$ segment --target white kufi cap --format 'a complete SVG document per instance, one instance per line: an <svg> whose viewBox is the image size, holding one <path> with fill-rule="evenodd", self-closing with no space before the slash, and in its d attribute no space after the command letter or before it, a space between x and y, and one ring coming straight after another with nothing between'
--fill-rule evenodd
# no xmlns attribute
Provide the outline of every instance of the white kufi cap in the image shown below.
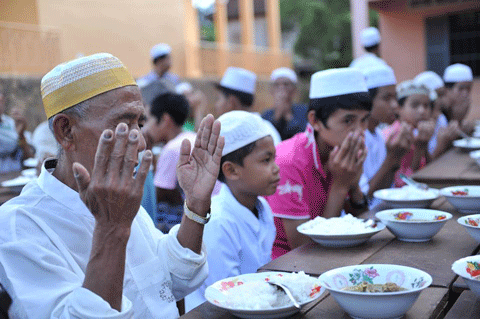
<svg viewBox="0 0 480 319"><path fill-rule="evenodd" d="M192 85L188 82L181 82L175 86L175 93L181 95L186 93L187 92L191 92L193 89Z"/></svg>
<svg viewBox="0 0 480 319"><path fill-rule="evenodd" d="M457 63L449 66L445 69L444 76L444 81L447 83L468 82L472 82L473 80L473 75L472 70L469 66L462 64Z"/></svg>
<svg viewBox="0 0 480 319"><path fill-rule="evenodd" d="M169 45L164 43L161 43L156 45L151 49L150 53L151 59L154 60L159 57L170 54L171 52L171 48Z"/></svg>
<svg viewBox="0 0 480 319"><path fill-rule="evenodd" d="M364 29L361 34L361 44L365 47L371 47L376 45L380 43L381 39L379 30L377 28L373 27L369 27L369 28Z"/></svg>
<svg viewBox="0 0 480 319"><path fill-rule="evenodd" d="M391 67L382 65L376 65L375 67L366 69L363 72L365 77L367 88L369 89L387 86L396 85L397 81L393 70Z"/></svg>
<svg viewBox="0 0 480 319"><path fill-rule="evenodd" d="M435 101L436 100L438 96L436 92L437 89L444 87L444 83L442 79L439 75L432 71L427 71L421 73L414 78L414 82L419 85L423 85L430 89L430 97L431 101Z"/></svg>
<svg viewBox="0 0 480 319"><path fill-rule="evenodd" d="M296 73L292 69L284 67L282 67L273 71L270 78L271 82L275 82L278 79L283 77L289 79L291 82L296 83L298 82Z"/></svg>
<svg viewBox="0 0 480 319"><path fill-rule="evenodd" d="M218 120L221 124L220 136L224 136L225 140L222 156L224 156L243 147L264 137L270 135L270 133L264 123L264 120L258 115L244 111L230 111L220 116Z"/></svg>
<svg viewBox="0 0 480 319"><path fill-rule="evenodd" d="M368 91L364 75L360 70L353 68L341 68L337 69L331 69L317 72L311 76L309 99L317 99L335 96L364 92L368 92Z"/></svg>
<svg viewBox="0 0 480 319"><path fill-rule="evenodd" d="M256 79L256 75L252 72L241 68L235 67L229 67L224 74L221 80L220 85L222 87L233 90L249 94L255 94Z"/></svg>
<svg viewBox="0 0 480 319"><path fill-rule="evenodd" d="M413 80L406 80L408 81L404 81L397 85L396 89L397 95L397 99L399 100L415 94L423 94L429 96L427 97L431 97L430 93L430 89L422 84L418 84Z"/></svg>

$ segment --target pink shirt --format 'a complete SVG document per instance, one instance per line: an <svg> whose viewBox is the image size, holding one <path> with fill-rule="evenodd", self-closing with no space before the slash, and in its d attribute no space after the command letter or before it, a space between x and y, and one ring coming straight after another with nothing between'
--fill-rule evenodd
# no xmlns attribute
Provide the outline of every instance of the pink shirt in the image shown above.
<svg viewBox="0 0 480 319"><path fill-rule="evenodd" d="M272 260L290 251L291 247L288 242L281 218L290 219L312 219L323 214L328 198L332 181L332 175L323 170L319 155L317 149L312 127L309 124L305 132L297 134L290 139L284 141L276 147L277 154L276 161L280 168L280 182L278 187L276 193L268 197L267 200L271 207L273 212L277 233L272 252Z"/></svg>
<svg viewBox="0 0 480 319"><path fill-rule="evenodd" d="M412 164L415 151L415 148L412 144L411 150L402 158L399 170L395 173L394 180L394 187L401 187L406 185L399 176L402 174L409 176L413 174L414 172L412 168ZM387 140L393 134L397 134L401 126L401 122L397 120L394 123L383 130L384 139ZM426 158L422 157L419 167L420 169L426 165Z"/></svg>

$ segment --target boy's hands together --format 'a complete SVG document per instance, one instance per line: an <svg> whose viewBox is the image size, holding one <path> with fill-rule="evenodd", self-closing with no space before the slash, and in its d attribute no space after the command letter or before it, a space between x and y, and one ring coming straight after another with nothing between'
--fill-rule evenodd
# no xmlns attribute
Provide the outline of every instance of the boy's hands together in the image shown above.
<svg viewBox="0 0 480 319"><path fill-rule="evenodd" d="M386 142L387 154L387 160L393 164L391 165L399 165L402 159L410 150L414 140L413 131L412 127L408 123L402 122L400 127L398 131L394 134L390 135Z"/></svg>
<svg viewBox="0 0 480 319"><path fill-rule="evenodd" d="M433 120L430 120L426 121L420 121L417 126L418 132L417 136L414 137L414 142L415 146L419 149L425 149L428 147L428 143L433 135L435 128L435 124Z"/></svg>

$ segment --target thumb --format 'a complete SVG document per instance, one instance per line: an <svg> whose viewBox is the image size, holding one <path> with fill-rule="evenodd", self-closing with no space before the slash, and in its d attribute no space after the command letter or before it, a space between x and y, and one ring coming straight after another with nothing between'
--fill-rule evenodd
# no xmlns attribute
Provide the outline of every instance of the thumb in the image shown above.
<svg viewBox="0 0 480 319"><path fill-rule="evenodd" d="M81 193L85 191L87 189L91 179L89 174L85 167L81 164L77 162L75 162L72 167L75 179L77 183L78 188L78 192Z"/></svg>

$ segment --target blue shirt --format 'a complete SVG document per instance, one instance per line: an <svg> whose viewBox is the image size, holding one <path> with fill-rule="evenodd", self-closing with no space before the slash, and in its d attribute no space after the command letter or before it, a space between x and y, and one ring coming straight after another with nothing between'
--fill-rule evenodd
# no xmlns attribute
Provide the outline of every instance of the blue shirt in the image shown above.
<svg viewBox="0 0 480 319"><path fill-rule="evenodd" d="M156 80L163 79L170 81L173 85L177 85L179 83L179 79L178 75L175 74L170 72L166 72L161 78L156 72L152 71L151 72L144 76L137 79L136 81L139 87L143 87L147 85Z"/></svg>
<svg viewBox="0 0 480 319"><path fill-rule="evenodd" d="M307 123L307 113L308 109L306 105L300 104L294 104L292 107L292 113L293 117L291 121L287 122L283 118L276 122L274 118L275 109L269 109L265 111L262 115L262 117L272 123L277 130L280 134L282 140L288 139L294 136L295 134L300 133L305 131Z"/></svg>

